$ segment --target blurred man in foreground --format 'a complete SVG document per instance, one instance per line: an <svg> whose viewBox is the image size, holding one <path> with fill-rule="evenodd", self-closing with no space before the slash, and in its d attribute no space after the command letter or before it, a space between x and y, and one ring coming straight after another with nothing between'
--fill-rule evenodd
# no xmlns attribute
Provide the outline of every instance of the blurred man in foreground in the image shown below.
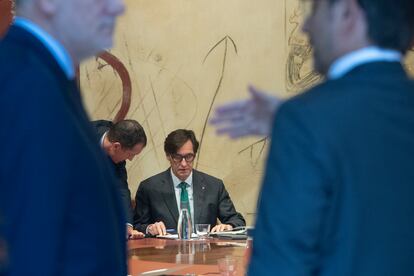
<svg viewBox="0 0 414 276"><path fill-rule="evenodd" d="M96 140L96 136L83 107L75 80L75 67L83 60L112 46L115 20L125 10L121 0L16 0L16 20L0 44L0 118L4 131L0 132L0 137L7 146L3 148L0 169L0 212L3 216L4 237L8 250L8 265L5 275L126 275L125 221L123 209L116 189L114 176Z"/></svg>
<svg viewBox="0 0 414 276"><path fill-rule="evenodd" d="M268 157L258 211L253 252L249 275L330 275L334 276L357 275L413 275L414 243L414 203L412 199L414 172L414 82L408 78L400 62L413 42L414 30L414 2L409 0L310 0L302 2L310 7L303 28L308 35L314 50L314 68L327 78L325 82L280 105L273 105L273 110L277 110L273 124L272 144ZM231 134L243 124L233 113L241 106L258 111L261 105L253 98L241 104L222 107L213 122L226 125L222 131ZM234 123L227 126L228 118L232 118ZM250 121L258 113L251 112ZM262 116L263 118L269 121L269 116Z"/></svg>

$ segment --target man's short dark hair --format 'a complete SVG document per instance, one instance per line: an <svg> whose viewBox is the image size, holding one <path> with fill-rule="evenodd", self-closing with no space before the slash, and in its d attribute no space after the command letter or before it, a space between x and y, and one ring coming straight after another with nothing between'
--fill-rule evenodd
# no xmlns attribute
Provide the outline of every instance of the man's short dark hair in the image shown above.
<svg viewBox="0 0 414 276"><path fill-rule="evenodd" d="M376 45L383 48L394 49L404 54L413 46L414 40L414 0L356 0L364 12L367 20L368 28L368 36L372 41ZM328 0L333 3L341 0Z"/></svg>
<svg viewBox="0 0 414 276"><path fill-rule="evenodd" d="M119 142L123 148L132 149L135 145L139 144L143 144L145 147L147 143L147 138L145 132L143 128L137 121L133 120L122 120L112 125L108 131L107 135L109 142Z"/></svg>
<svg viewBox="0 0 414 276"><path fill-rule="evenodd" d="M181 148L188 140L192 141L194 154L196 154L199 146L199 142L197 140L193 131L191 130L181 129L177 129L169 134L166 138L164 144L164 150L167 155L176 154L180 147Z"/></svg>

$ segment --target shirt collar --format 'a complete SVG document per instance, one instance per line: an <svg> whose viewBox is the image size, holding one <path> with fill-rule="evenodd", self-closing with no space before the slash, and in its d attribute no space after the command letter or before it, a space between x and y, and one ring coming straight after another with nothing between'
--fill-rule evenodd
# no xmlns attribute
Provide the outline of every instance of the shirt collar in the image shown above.
<svg viewBox="0 0 414 276"><path fill-rule="evenodd" d="M349 53L337 59L331 66L327 75L329 79L337 79L343 76L349 72L353 69L358 66L366 63L382 61L391 62L401 62L402 57L401 53L395 50L381 48L376 46L370 46Z"/></svg>
<svg viewBox="0 0 414 276"><path fill-rule="evenodd" d="M100 144L103 149L104 146L104 140L106 136L108 131L106 131L102 136L100 140Z"/></svg>
<svg viewBox="0 0 414 276"><path fill-rule="evenodd" d="M46 47L53 56L59 65L65 73L68 79L75 79L75 74L73 62L69 54L60 42L59 42L48 33L42 29L42 28L31 21L25 18L20 17L16 16L14 21L14 25L18 26L26 30L32 34L38 39L40 40L42 44Z"/></svg>
<svg viewBox="0 0 414 276"><path fill-rule="evenodd" d="M187 183L190 187L192 186L193 172L192 170L190 174L188 177L185 181L181 181L173 172L171 168L170 169L170 170L174 186L174 187L178 188L178 185L182 182L183 182Z"/></svg>

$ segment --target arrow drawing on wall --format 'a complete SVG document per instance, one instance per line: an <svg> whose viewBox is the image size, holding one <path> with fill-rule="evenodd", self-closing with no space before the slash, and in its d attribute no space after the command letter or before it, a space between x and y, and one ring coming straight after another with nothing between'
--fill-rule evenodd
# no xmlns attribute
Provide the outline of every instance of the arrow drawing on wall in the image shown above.
<svg viewBox="0 0 414 276"><path fill-rule="evenodd" d="M199 150L199 154L197 156L196 163L195 167L197 168L199 159L200 158L203 140L205 133L208 121L217 96L221 88L224 77L226 66L227 60L227 56L228 48L232 46L233 46L235 52L237 55L237 47L234 41L230 36L226 35L211 48L206 55L203 61L203 65L209 56L219 45L224 44L224 51L221 69L220 74L220 78L214 93L208 112L205 120L200 138ZM229 47L229 43L230 41L230 45Z"/></svg>
<svg viewBox="0 0 414 276"><path fill-rule="evenodd" d="M251 162L252 168L255 168L258 164L258 163L264 152L268 139L268 137L263 137L265 138L260 139L257 141L244 148L238 152L239 155L245 152L245 151L249 151L250 152L249 155ZM256 147L259 147L259 151L255 157L255 152L254 152Z"/></svg>

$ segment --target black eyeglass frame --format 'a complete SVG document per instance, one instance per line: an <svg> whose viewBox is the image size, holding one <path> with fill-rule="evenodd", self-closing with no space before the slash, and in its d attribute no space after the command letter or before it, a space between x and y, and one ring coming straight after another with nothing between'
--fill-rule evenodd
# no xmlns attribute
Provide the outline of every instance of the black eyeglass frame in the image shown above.
<svg viewBox="0 0 414 276"><path fill-rule="evenodd" d="M179 154L175 153L176 154L170 154L170 156L174 162L178 163L182 162L183 159L185 159L187 163L191 163L193 160L194 162L195 154L191 153L184 155Z"/></svg>

